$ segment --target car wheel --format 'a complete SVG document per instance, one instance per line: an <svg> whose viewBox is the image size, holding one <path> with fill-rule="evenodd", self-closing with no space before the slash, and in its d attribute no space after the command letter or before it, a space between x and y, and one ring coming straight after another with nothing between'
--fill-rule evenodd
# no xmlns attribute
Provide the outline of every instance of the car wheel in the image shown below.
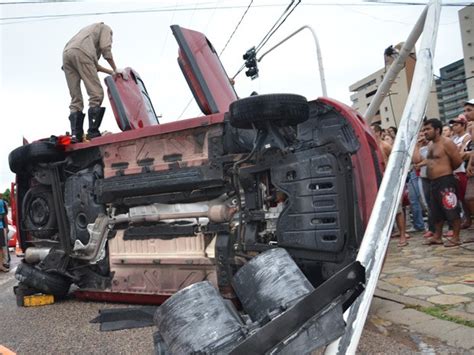
<svg viewBox="0 0 474 355"><path fill-rule="evenodd" d="M47 142L35 142L30 144L24 145L17 148L10 152L9 157L9 162L10 170L15 173L23 172L33 163L48 163L63 160L65 156L65 153L57 148L54 144Z"/></svg>
<svg viewBox="0 0 474 355"><path fill-rule="evenodd" d="M249 129L253 127L260 128L264 127L267 121L277 126L284 127L298 124L307 120L309 116L309 106L305 97L293 94L269 94L265 95L252 96L235 101L229 106L229 115L231 126L238 128Z"/></svg>
<svg viewBox="0 0 474 355"><path fill-rule="evenodd" d="M54 210L53 197L50 188L44 185L43 185L33 187L27 192L25 196L22 210L23 212L26 229L34 236L40 238L47 238L54 234L57 230L57 222L55 208Z"/></svg>
<svg viewBox="0 0 474 355"><path fill-rule="evenodd" d="M48 273L38 269L22 261L18 266L15 277L22 283L29 287L45 294L50 294L59 297L63 297L67 295L71 284L71 280L58 274Z"/></svg>

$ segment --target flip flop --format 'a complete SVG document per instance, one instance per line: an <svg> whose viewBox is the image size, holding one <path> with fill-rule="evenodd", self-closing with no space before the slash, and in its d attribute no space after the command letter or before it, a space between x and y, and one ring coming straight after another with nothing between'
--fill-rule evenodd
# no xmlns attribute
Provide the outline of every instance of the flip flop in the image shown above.
<svg viewBox="0 0 474 355"><path fill-rule="evenodd" d="M398 238L400 237L400 233L394 233L396 234L393 234L392 233L391 238ZM405 238L408 239L412 237L407 233L405 233Z"/></svg>
<svg viewBox="0 0 474 355"><path fill-rule="evenodd" d="M422 242L423 245L443 245L443 241L442 240L438 240L431 238L425 238L427 239Z"/></svg>
<svg viewBox="0 0 474 355"><path fill-rule="evenodd" d="M452 247L456 247L462 245L462 242L460 241L453 241L452 238L450 239L447 238L445 244L444 242L444 247L448 248Z"/></svg>
<svg viewBox="0 0 474 355"><path fill-rule="evenodd" d="M443 237L448 238L452 238L454 236L454 232L452 230L448 230L447 232L443 234Z"/></svg>
<svg viewBox="0 0 474 355"><path fill-rule="evenodd" d="M409 245L409 243L410 242L406 241L402 243L399 242L397 245L397 247L400 247L401 248Z"/></svg>
<svg viewBox="0 0 474 355"><path fill-rule="evenodd" d="M429 238L433 237L434 233L430 231L427 231L427 232L423 234L424 239L425 238Z"/></svg>

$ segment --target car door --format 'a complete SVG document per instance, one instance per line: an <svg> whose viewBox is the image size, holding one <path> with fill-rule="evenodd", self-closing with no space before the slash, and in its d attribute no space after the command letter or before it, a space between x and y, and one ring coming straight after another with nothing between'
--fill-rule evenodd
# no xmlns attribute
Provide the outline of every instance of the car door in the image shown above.
<svg viewBox="0 0 474 355"><path fill-rule="evenodd" d="M177 25L172 25L171 28L180 48L179 51L178 62L196 101L202 112L206 115L222 112L223 113L228 111L229 104L236 100L238 97L222 64L218 56L216 51L206 36L199 32L183 28Z"/></svg>

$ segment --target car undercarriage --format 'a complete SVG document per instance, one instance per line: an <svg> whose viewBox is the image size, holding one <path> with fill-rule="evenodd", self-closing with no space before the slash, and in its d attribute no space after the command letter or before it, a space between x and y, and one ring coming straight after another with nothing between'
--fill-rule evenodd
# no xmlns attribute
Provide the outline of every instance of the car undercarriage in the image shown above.
<svg viewBox="0 0 474 355"><path fill-rule="evenodd" d="M362 289L363 271L354 262L381 177L381 169L377 144L358 114L338 102L324 98L312 101L296 94L268 94L230 100L227 110L222 110L219 103L202 117L163 124L153 123L145 127L131 125L123 132L97 138L88 143L67 145L55 136L19 147L9 154L10 169L17 174L16 191L18 238L26 257L16 271L18 296L37 291L63 297L73 288L78 298L160 304L172 295L209 282L226 299L242 303L251 278L246 275L240 285L235 276L257 258L283 250L297 267L307 287L301 295L308 303L317 298L321 303L316 309L323 311L336 298L341 320L343 305ZM270 313L282 305L268 307L268 314L254 316L252 320L262 326L274 318ZM320 301L328 282L333 284L330 300ZM295 322L293 331L310 320L304 317ZM188 65L183 59L180 64L185 73ZM252 343L252 337L243 336L248 345ZM175 35L179 39L180 28L174 27ZM356 269L359 276L350 278ZM197 100L201 94L194 88ZM181 36L187 36L186 30L182 29ZM271 258L260 267L272 263ZM273 293L281 292L281 284Z"/></svg>

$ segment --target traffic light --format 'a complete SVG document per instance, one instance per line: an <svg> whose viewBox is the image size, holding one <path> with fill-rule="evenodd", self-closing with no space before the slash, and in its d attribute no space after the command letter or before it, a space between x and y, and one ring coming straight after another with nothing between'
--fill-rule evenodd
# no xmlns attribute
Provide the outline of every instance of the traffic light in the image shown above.
<svg viewBox="0 0 474 355"><path fill-rule="evenodd" d="M243 58L245 61L245 65L248 69L245 73L248 78L249 76L252 80L257 78L258 77L258 73L259 71L257 65L256 52L255 47L253 47L247 51L243 56Z"/></svg>

